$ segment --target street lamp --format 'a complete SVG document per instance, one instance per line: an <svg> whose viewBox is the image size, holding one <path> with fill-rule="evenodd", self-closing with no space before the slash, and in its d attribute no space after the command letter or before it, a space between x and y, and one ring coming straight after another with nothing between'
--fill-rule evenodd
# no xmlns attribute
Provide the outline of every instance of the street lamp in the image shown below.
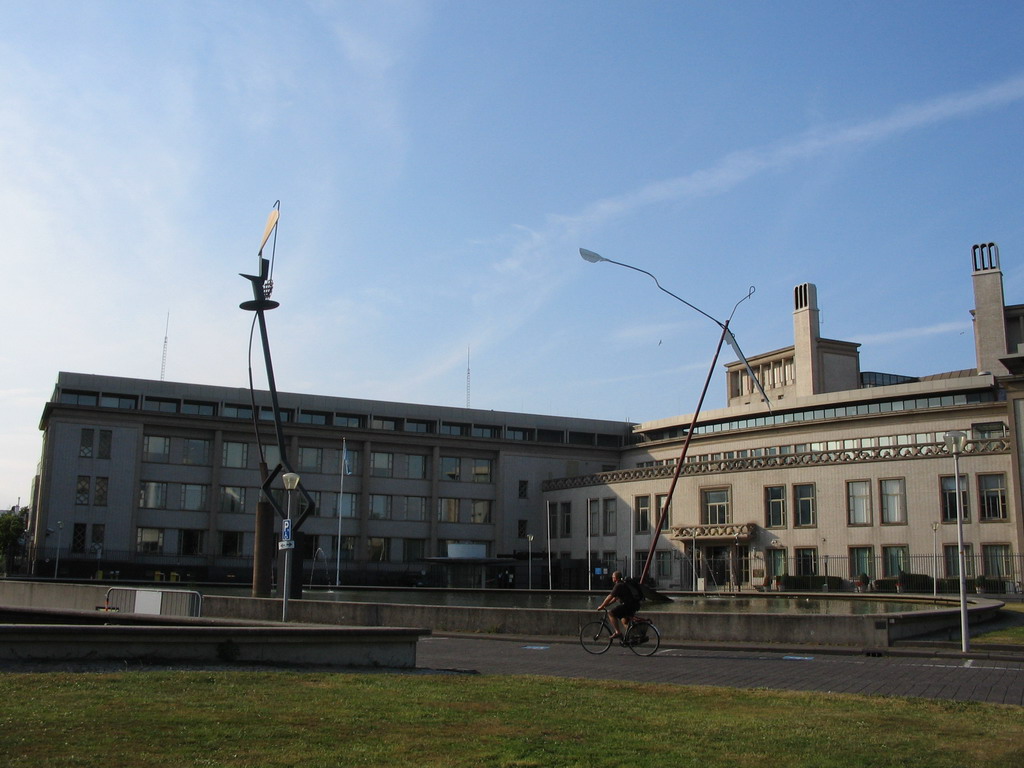
<svg viewBox="0 0 1024 768"><path fill-rule="evenodd" d="M528 543L528 588L532 591L532 543L534 539L534 535L528 533L527 537Z"/></svg>
<svg viewBox="0 0 1024 768"><path fill-rule="evenodd" d="M284 550L285 554L284 561L284 572L282 580L283 593L282 608L282 622L286 622L288 614L288 604L290 585L290 575L294 545L291 528L292 522L292 508L294 493L300 482L300 476L294 472L283 473L282 480L287 491L287 516L282 522L282 539L279 543L279 548Z"/></svg>
<svg viewBox="0 0 1024 768"><path fill-rule="evenodd" d="M963 532L963 502L960 484L959 459L966 443L967 435L961 431L951 431L944 434L944 440L949 451L953 454L954 462L954 478L956 499L958 559L962 647L962 652L967 653L969 649L969 630L966 595L966 559Z"/></svg>
<svg viewBox="0 0 1024 768"><path fill-rule="evenodd" d="M938 560L937 541L937 531L939 527L939 523L936 521L931 524L933 532L933 598L937 598L937 564Z"/></svg>
<svg viewBox="0 0 1024 768"><path fill-rule="evenodd" d="M770 410L770 401L761 384L739 346L729 327L731 320L740 304L754 294L754 288L750 287L746 295L735 304L729 317L725 322L720 321L691 303L664 288L652 273L628 264L612 260L584 248L578 249L582 258L590 263L608 262L646 275L652 279L660 290L715 323L721 330L721 335L713 357L678 460L674 472L670 487L658 516L658 521L645 564L640 577L641 583L645 582L649 572L675 489L687 455L689 447L723 344L728 343L745 368L751 380Z"/></svg>

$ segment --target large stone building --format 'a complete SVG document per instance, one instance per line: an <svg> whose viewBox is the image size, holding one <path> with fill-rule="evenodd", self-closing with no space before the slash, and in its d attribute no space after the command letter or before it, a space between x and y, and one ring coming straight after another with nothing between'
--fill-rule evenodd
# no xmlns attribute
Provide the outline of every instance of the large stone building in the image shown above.
<svg viewBox="0 0 1024 768"><path fill-rule="evenodd" d="M659 534L651 575L663 588L766 587L780 578L816 577L830 588L849 587L865 575L880 584L908 573L951 580L958 575L955 471L943 435L961 429L969 438L959 464L969 573L993 589L1017 589L1021 578L1021 426L1024 409L1024 305L1005 306L998 248L990 244L972 248L976 368L919 377L862 372L857 343L820 338L816 287L807 283L794 289L793 345L749 358L770 403L769 408L739 362L726 366L727 408L700 413L662 531L654 530L692 419L687 415L636 424L291 394L281 395L289 457L318 510L304 522L306 578L333 576L339 560L344 583L436 580L433 562L471 560L481 567L471 583L585 587L610 568L641 571L654 535ZM37 572L51 568L76 574L111 568L140 577L176 573L193 578L249 580L261 452L272 467L277 461L267 393L256 392L261 438L256 439L248 390L64 373L43 413L44 447L31 519L32 559ZM523 568L528 551L539 557L537 570Z"/></svg>

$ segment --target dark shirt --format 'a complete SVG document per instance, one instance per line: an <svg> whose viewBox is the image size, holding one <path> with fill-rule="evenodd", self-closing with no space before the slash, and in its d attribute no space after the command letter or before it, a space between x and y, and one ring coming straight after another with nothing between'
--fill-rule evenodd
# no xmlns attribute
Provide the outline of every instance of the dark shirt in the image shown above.
<svg viewBox="0 0 1024 768"><path fill-rule="evenodd" d="M635 598L633 592L623 579L621 580L612 587L611 595L625 605L632 608L636 608L639 604Z"/></svg>

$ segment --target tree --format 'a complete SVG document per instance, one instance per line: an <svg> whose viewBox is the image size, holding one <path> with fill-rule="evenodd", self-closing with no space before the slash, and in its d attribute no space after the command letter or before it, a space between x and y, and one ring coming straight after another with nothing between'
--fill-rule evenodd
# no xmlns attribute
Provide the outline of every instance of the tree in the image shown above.
<svg viewBox="0 0 1024 768"><path fill-rule="evenodd" d="M17 545L23 534L25 529L23 519L19 513L7 512L0 515L0 555L3 559L4 571L9 573Z"/></svg>

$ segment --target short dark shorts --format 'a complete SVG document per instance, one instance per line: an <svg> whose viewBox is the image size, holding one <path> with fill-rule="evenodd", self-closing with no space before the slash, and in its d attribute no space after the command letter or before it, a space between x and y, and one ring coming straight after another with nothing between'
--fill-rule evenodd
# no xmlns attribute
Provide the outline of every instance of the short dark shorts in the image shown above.
<svg viewBox="0 0 1024 768"><path fill-rule="evenodd" d="M619 619L624 619L632 617L637 611L639 607L620 603L609 610L609 613L613 616Z"/></svg>

